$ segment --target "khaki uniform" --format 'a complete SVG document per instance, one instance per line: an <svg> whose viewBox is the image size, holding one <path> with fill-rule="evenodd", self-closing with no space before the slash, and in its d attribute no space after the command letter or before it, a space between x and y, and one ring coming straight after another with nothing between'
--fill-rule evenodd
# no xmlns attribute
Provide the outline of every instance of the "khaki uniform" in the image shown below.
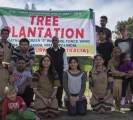
<svg viewBox="0 0 133 120"><path fill-rule="evenodd" d="M103 67L102 71L98 72L95 67L90 71L89 79L91 84L93 84L93 88L95 93L98 97L98 98L102 98L101 99L105 97L107 94L108 88L108 84L109 82L113 82L113 78L111 77L111 73L110 69L108 69L105 67ZM94 111L98 112L102 112L111 111L111 108L113 103L112 96L108 97L105 101L101 102L98 101L100 100L97 100L92 94L92 97L90 101L91 107L92 107Z"/></svg>
<svg viewBox="0 0 133 120"><path fill-rule="evenodd" d="M37 89L40 94L45 98L47 98L51 97L53 91L53 87L59 87L60 85L59 79L57 74L56 76L55 76L53 80L53 84L50 79L47 75L46 75L42 73L42 74L37 73L39 72L35 72L33 75L32 85L33 89ZM35 101L35 109L37 110L37 114L43 117L44 117L50 113L51 114L58 115L58 103L56 97L52 99L52 102L50 106L48 107L46 106L42 100L43 99L40 99L36 94Z"/></svg>

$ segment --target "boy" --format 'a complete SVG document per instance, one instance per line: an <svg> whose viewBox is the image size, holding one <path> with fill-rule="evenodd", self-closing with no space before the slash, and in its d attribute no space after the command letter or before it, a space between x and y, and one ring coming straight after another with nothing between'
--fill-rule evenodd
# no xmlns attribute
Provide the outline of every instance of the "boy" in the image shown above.
<svg viewBox="0 0 133 120"><path fill-rule="evenodd" d="M35 117L34 113L30 112L31 111L26 110L27 107L25 103L21 97L17 96L18 89L16 88L18 87L12 86L14 85L10 85L5 88L5 93L7 97L4 102L2 112L2 120L21 120L19 119L26 120L34 120L35 118ZM36 120L38 120L37 118Z"/></svg>

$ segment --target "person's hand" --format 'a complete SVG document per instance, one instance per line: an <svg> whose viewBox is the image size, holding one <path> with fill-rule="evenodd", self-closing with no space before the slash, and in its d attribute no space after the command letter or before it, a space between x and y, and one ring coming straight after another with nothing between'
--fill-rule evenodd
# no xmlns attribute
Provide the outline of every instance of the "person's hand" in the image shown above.
<svg viewBox="0 0 133 120"><path fill-rule="evenodd" d="M108 99L110 95L106 95L100 102L102 102Z"/></svg>
<svg viewBox="0 0 133 120"><path fill-rule="evenodd" d="M75 99L77 102L79 100L79 96L76 96Z"/></svg>
<svg viewBox="0 0 133 120"><path fill-rule="evenodd" d="M70 99L70 103L73 107L76 106L76 101L75 97L71 96Z"/></svg>
<svg viewBox="0 0 133 120"><path fill-rule="evenodd" d="M25 87L21 87L23 88L20 88L18 93L21 94L23 94L25 91Z"/></svg>
<svg viewBox="0 0 133 120"><path fill-rule="evenodd" d="M50 99L49 97L47 100L48 105L50 105L52 101L51 97Z"/></svg>
<svg viewBox="0 0 133 120"><path fill-rule="evenodd" d="M18 112L21 113L23 112L23 109L19 109Z"/></svg>
<svg viewBox="0 0 133 120"><path fill-rule="evenodd" d="M48 99L47 98L43 98L43 101L46 106L48 106Z"/></svg>
<svg viewBox="0 0 133 120"><path fill-rule="evenodd" d="M95 94L92 95L96 98L97 102L99 99L99 97Z"/></svg>

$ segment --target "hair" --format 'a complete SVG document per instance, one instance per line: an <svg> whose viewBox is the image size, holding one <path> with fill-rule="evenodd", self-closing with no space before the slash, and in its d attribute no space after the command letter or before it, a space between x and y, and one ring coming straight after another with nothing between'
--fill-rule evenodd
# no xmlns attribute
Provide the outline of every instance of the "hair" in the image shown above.
<svg viewBox="0 0 133 120"><path fill-rule="evenodd" d="M114 47L112 52L111 55L113 58L113 52L118 49L118 51L119 49L122 54L122 52L120 47Z"/></svg>
<svg viewBox="0 0 133 120"><path fill-rule="evenodd" d="M53 36L52 39L53 40L54 39L58 39L58 37L57 36Z"/></svg>
<svg viewBox="0 0 133 120"><path fill-rule="evenodd" d="M94 61L97 57L101 57L104 61L105 60L103 56L104 55L99 54L94 56Z"/></svg>
<svg viewBox="0 0 133 120"><path fill-rule="evenodd" d="M98 34L102 33L106 35L106 34L103 29L100 29L98 32Z"/></svg>
<svg viewBox="0 0 133 120"><path fill-rule="evenodd" d="M3 32L5 31L8 32L8 35L10 33L9 29L5 28L1 29L1 35L2 33Z"/></svg>
<svg viewBox="0 0 133 120"><path fill-rule="evenodd" d="M124 63L123 59L127 56L125 55L130 55L127 53L121 53L120 58L120 64Z"/></svg>
<svg viewBox="0 0 133 120"><path fill-rule="evenodd" d="M12 85L7 85L9 86L6 86L4 91L5 95L7 95L12 92L15 91L17 94L18 92L18 88L16 86Z"/></svg>
<svg viewBox="0 0 133 120"><path fill-rule="evenodd" d="M50 63L51 63L48 70L48 76L53 84L53 81L54 83L53 78L56 76L54 75L58 73L55 71L53 60L49 54L47 54L42 57L41 58L39 64L39 72L41 75L41 71L42 72L44 68L42 64L43 61L45 57L48 57L50 59Z"/></svg>
<svg viewBox="0 0 133 120"><path fill-rule="evenodd" d="M25 58L21 57L20 56L17 60L17 61L24 60L26 62Z"/></svg>
<svg viewBox="0 0 133 120"><path fill-rule="evenodd" d="M23 42L27 42L29 46L30 43L28 39L27 38L23 38L19 41L19 45Z"/></svg>
<svg viewBox="0 0 133 120"><path fill-rule="evenodd" d="M78 70L82 70L81 69L79 65L78 59L75 57L70 57L68 63L70 64L72 60L74 60L78 63L77 68ZM71 68L69 64L69 66L69 71Z"/></svg>
<svg viewBox="0 0 133 120"><path fill-rule="evenodd" d="M108 22L108 20L107 16L102 16L99 18L103 19L107 20L105 21Z"/></svg>

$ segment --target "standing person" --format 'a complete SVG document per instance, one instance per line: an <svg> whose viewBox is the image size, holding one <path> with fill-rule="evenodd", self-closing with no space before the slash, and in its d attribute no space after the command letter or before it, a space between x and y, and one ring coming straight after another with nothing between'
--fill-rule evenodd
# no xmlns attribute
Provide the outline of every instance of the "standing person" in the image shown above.
<svg viewBox="0 0 133 120"><path fill-rule="evenodd" d="M111 113L111 108L113 104L113 99L112 101L111 93L113 86L113 80L111 70L105 67L104 64L104 60L102 56L101 55L97 55L94 57L95 63L95 68L94 66L90 72L89 77L89 81L90 89L92 93L92 97L90 101L91 106L95 112L102 113Z"/></svg>
<svg viewBox="0 0 133 120"><path fill-rule="evenodd" d="M35 117L34 113L30 112L31 111L26 110L27 107L25 103L21 97L17 96L17 94L18 90L16 86L10 85L8 85L5 89L6 98L3 105L2 114L2 120L35 120ZM38 120L37 118L36 120Z"/></svg>
<svg viewBox="0 0 133 120"><path fill-rule="evenodd" d="M2 104L5 97L4 92L5 87L8 85L9 79L10 81L12 77L11 76L7 70L8 69L5 69L2 63L4 58L4 53L0 48L0 86L1 84L0 89L0 112L2 109Z"/></svg>
<svg viewBox="0 0 133 120"><path fill-rule="evenodd" d="M63 79L63 86L66 93L65 100L64 98L66 106L68 111L70 115L77 115L75 114L85 115L87 110L87 101L85 96L84 95L85 90L86 86L86 78L87 80L85 73L86 72L81 71L78 61L79 60L75 57L71 57L69 60L69 67L68 71L64 72Z"/></svg>
<svg viewBox="0 0 133 120"><path fill-rule="evenodd" d="M132 62L130 57L128 53L122 53L120 57L121 64L120 65L120 71L125 72L123 73L127 73L127 76L128 74L130 75L125 77L123 78L122 87L122 96L121 105L125 105L126 101L125 95L126 97L126 92L128 85L129 81L130 83L130 88L132 95L132 97L130 101L131 101L132 104L133 102L133 62Z"/></svg>
<svg viewBox="0 0 133 120"><path fill-rule="evenodd" d="M131 55L131 60L133 60L133 39L132 38L128 36L128 31L126 27L127 26L121 25L119 28L120 36L121 37L116 40L115 41L115 46L120 47L122 51L122 53L127 53Z"/></svg>
<svg viewBox="0 0 133 120"><path fill-rule="evenodd" d="M49 116L53 118L53 117L57 117L59 113L58 110L58 103L56 97L57 90L60 85L59 78L57 73L54 68L52 58L48 55L46 55L42 57L39 64L39 70L37 71L33 74L32 85L35 95L36 95L35 98L34 106L36 110L38 116L43 119Z"/></svg>
<svg viewBox="0 0 133 120"><path fill-rule="evenodd" d="M100 27L98 26L96 26L96 32L99 32L100 28L101 29L105 32L106 36L106 40L109 42L112 42L112 34L110 29L106 28L106 23L107 25L108 20L107 16L101 16L100 19Z"/></svg>
<svg viewBox="0 0 133 120"><path fill-rule="evenodd" d="M113 46L114 47L112 43L107 41L106 39L106 35L104 31L101 29L100 31L99 29L98 36L99 43L96 48L97 49L97 53L102 55L104 58L105 59L104 64L106 67L108 64L108 62L111 58L111 54L113 50Z"/></svg>
<svg viewBox="0 0 133 120"><path fill-rule="evenodd" d="M26 61L26 65L28 70L32 70L32 68L34 64L34 60L35 54L34 47L30 46L29 40L26 38L22 38L19 42L19 46L14 49L12 54L11 63L11 65L12 63L14 67L16 63L18 58L21 57L23 57Z"/></svg>
<svg viewBox="0 0 133 120"><path fill-rule="evenodd" d="M56 97L57 97L58 103L58 105L61 109L62 105L62 101L63 87L63 71L66 71L68 69L68 65L67 60L66 53L64 48L58 46L59 41L58 37L54 36L52 39L52 41L53 47L48 48L47 50L47 54L48 54L52 57L54 64L56 70L59 76L59 78L61 85L58 89Z"/></svg>
<svg viewBox="0 0 133 120"><path fill-rule="evenodd" d="M114 82L113 83L113 95L115 102L115 106L116 110L120 110L121 106L120 101L121 103L122 94L121 96L122 90L122 76L123 78L126 74L125 73L120 71L119 67L120 63L120 59L121 49L118 47L116 47L113 49L112 56L111 60L109 60L108 67L111 69Z"/></svg>
<svg viewBox="0 0 133 120"><path fill-rule="evenodd" d="M1 36L0 45L0 49L4 49L3 50L5 54L4 53L4 58L3 62L5 62L10 63L11 59L12 52L14 48L12 44L9 42L8 43L8 39L10 31L8 29L4 28L2 29L1 30Z"/></svg>
<svg viewBox="0 0 133 120"><path fill-rule="evenodd" d="M14 82L13 83L18 89L18 95L22 97L24 100L27 106L30 107L31 101L32 103L33 95L33 91L30 87L30 85L32 78L31 72L26 69L26 62L24 58L20 57L20 59L19 57L16 63L16 67L13 68L13 76L14 80L10 82Z"/></svg>

